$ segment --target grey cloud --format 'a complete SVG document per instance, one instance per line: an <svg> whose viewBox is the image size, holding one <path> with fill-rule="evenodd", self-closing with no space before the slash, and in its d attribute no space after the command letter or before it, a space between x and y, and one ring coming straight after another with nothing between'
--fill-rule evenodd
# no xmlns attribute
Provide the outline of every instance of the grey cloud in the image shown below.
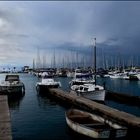
<svg viewBox="0 0 140 140"><path fill-rule="evenodd" d="M15 39L20 38L25 39L30 37L30 36L25 34L21 34L7 33L1 33L0 36L0 38L17 38Z"/></svg>
<svg viewBox="0 0 140 140"><path fill-rule="evenodd" d="M140 51L140 40L139 42L140 34L140 2L95 2L97 1L89 2L74 2L51 2L44 1L40 2L8 2L4 3L0 2L2 4L0 12L0 17L6 21L7 25L6 30L0 29L0 39L5 42L0 42L1 46L5 48L6 52L6 44L8 49L10 45L12 49L12 47L20 54L20 50L26 52L29 58L29 51L31 56L36 55L37 45L43 50L47 50L53 52L54 48L57 52L64 51L76 51L85 55L90 53L90 46L92 46L91 38L96 37L97 39L97 43L98 51L104 50L105 53L112 54L122 53L127 54L138 54ZM12 55L10 59L15 58Z"/></svg>

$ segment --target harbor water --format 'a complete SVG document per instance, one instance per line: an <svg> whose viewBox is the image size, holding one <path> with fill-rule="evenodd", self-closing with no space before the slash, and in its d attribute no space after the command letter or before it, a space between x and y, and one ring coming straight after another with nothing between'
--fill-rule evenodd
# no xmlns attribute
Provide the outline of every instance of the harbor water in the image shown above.
<svg viewBox="0 0 140 140"><path fill-rule="evenodd" d="M37 93L35 85L40 79L30 74L20 74L20 78L21 80L25 85L25 95L22 97L10 100L9 101L9 105L11 118L12 132L13 136L13 140L32 140L30 139L37 140L65 140L80 139L84 139L84 137L76 134L72 132L71 131L68 127L65 120L65 111L70 108L69 107L59 103L52 99L51 99L44 95L40 95ZM103 78L98 78L97 83L103 85L104 81L106 84L106 88L112 91L126 93L126 94L130 94L136 96L140 96L140 81L132 81L115 79ZM117 102L111 100L107 100L106 99L105 104L116 109L130 113L140 117L140 106L126 104ZM63 90L70 91L69 82L72 78L67 78L61 77L62 78L57 78L61 83L62 87L61 87ZM0 76L0 80L4 80L5 76L5 74L1 74Z"/></svg>

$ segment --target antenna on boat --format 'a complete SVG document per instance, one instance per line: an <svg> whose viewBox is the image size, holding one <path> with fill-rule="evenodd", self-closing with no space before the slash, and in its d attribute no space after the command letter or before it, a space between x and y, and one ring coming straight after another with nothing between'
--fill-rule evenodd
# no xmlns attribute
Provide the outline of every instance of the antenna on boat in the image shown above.
<svg viewBox="0 0 140 140"><path fill-rule="evenodd" d="M95 75L94 73L95 77L94 75L95 81L95 86L96 84L96 38L94 38L94 67Z"/></svg>

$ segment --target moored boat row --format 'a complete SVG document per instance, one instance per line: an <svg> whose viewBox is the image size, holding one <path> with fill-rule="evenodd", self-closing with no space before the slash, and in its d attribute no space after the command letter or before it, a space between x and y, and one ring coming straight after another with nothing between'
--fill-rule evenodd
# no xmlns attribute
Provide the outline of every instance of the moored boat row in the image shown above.
<svg viewBox="0 0 140 140"><path fill-rule="evenodd" d="M74 78L72 79L70 83L70 87L74 94L76 94L80 96L82 96L86 98L88 98L92 100L103 101L105 100L105 92L104 87L96 84L96 63L95 64L94 62L95 75L93 80L92 72L91 74L90 71L84 71L81 69L76 69L74 74ZM58 83L59 82L56 82L52 79L47 78L49 75L50 74L43 75L43 72L42 75L42 81L38 83L37 84L36 86L39 91L44 88L44 89L47 88L60 87ZM94 52L96 52L96 37L94 40L95 43L94 44ZM96 56L95 54L95 60L94 58L95 62L96 62ZM44 78L46 75L46 79L44 79Z"/></svg>

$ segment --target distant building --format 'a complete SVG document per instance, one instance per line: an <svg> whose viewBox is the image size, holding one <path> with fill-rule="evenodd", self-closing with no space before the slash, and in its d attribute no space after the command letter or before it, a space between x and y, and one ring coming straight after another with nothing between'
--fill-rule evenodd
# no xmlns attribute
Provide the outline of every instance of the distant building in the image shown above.
<svg viewBox="0 0 140 140"><path fill-rule="evenodd" d="M22 69L23 72L28 72L30 68L29 66L24 66Z"/></svg>

